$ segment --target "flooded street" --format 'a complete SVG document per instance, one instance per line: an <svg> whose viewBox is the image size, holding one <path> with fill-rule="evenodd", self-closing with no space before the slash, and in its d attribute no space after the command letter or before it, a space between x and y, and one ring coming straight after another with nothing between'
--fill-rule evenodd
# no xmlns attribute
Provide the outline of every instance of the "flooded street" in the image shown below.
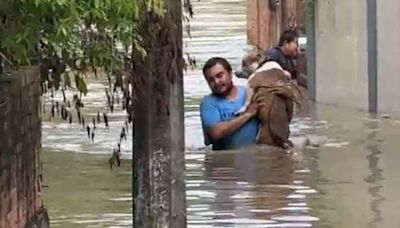
<svg viewBox="0 0 400 228"><path fill-rule="evenodd" d="M247 227L385 227L400 227L400 218L397 214L400 207L400 197L396 197L400 189L400 157L399 148L400 120L375 118L365 113L333 106L313 105L310 118L297 118L292 122L291 131L294 136L304 135L317 136L325 139L325 144L320 147L309 148L297 160L276 151L266 152L259 148L250 148L245 151L231 151L213 152L204 147L198 109L200 98L210 92L202 76L201 67L205 60L213 56L227 57L234 69L238 68L245 51L249 49L246 40L246 0L203 0L194 1L195 17L191 24L191 40L185 35L185 50L195 57L198 64L196 68L185 73L185 120L187 211L188 227ZM116 167L112 172L108 166L108 159L116 146L126 115L119 104L113 114L106 110L105 81L90 81L88 95L83 98L85 105L83 114L88 124L97 113L108 112L110 129L106 129L103 122L97 126L94 141L89 140L86 130L77 123L71 124L43 117L43 146L45 198L45 205L49 211L52 227L132 227L131 173L130 164L132 142L130 130L121 145L124 160L121 167ZM50 104L49 97L44 97L43 103ZM235 79L236 84L244 84L243 80ZM50 114L48 105L45 115ZM55 97L61 100L61 93Z"/></svg>

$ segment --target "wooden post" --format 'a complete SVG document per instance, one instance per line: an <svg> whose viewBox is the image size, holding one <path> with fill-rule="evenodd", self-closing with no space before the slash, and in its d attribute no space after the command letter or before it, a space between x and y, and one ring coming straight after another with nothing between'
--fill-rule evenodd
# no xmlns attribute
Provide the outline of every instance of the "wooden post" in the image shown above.
<svg viewBox="0 0 400 228"><path fill-rule="evenodd" d="M304 1L294 0L281 0L282 10L282 25L281 23L282 30L286 30L294 26L304 32Z"/></svg>
<svg viewBox="0 0 400 228"><path fill-rule="evenodd" d="M297 3L297 22L298 28L301 32L305 33L305 9L306 11L305 4L306 0L303 0Z"/></svg>
<svg viewBox="0 0 400 228"><path fill-rule="evenodd" d="M275 45L279 35L279 29L277 25L280 19L280 14L278 14L279 8L272 10L270 6L269 0L247 0L247 30L248 42L253 45L257 46L259 48L265 49L274 45Z"/></svg>
<svg viewBox="0 0 400 228"><path fill-rule="evenodd" d="M279 17L278 10L279 12L279 6L275 9L271 9L269 0L258 0L258 21L259 19L258 27L258 31L259 43L256 45L260 48L265 49L276 45L279 35L279 31L278 27Z"/></svg>
<svg viewBox="0 0 400 228"><path fill-rule="evenodd" d="M246 17L247 21L247 34L248 42L253 45L258 45L259 43L259 31L258 33L259 25L259 8L258 4L259 0L247 0L247 13Z"/></svg>
<svg viewBox="0 0 400 228"><path fill-rule="evenodd" d="M282 5L282 23L281 25L283 30L285 30L289 29L294 22L296 22L296 15L295 11L296 11L295 7L296 1L290 0L283 0L281 1Z"/></svg>
<svg viewBox="0 0 400 228"><path fill-rule="evenodd" d="M183 99L182 24L181 20L182 12L181 1L169 0L163 0L166 9L164 17L160 17L151 12L143 15L139 29L144 41L144 47L148 55L143 59L140 54L135 51L133 55L134 76L141 82L140 88L136 88L136 100L134 104L134 114L135 130L133 154L134 176L133 184L134 190L134 227L170 227L179 228L186 227L186 212L184 172L185 168L184 157L184 126Z"/></svg>
<svg viewBox="0 0 400 228"><path fill-rule="evenodd" d="M267 0L247 0L247 30L248 42L260 48L265 49L277 45L280 35L283 30L289 29L290 25L295 25L300 30L304 32L304 2L299 0L282 0L277 2L275 8L271 8L270 5L273 1Z"/></svg>

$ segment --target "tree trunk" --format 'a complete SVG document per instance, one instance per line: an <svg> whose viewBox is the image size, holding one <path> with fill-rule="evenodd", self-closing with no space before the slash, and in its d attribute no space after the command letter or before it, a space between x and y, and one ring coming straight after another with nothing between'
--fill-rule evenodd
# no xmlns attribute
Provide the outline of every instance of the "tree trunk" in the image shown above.
<svg viewBox="0 0 400 228"><path fill-rule="evenodd" d="M182 12L181 1L169 0L164 0L166 11L164 17L160 17L151 12L143 16L141 25L139 29L144 41L144 47L148 55L143 59L137 51L133 53L134 76L142 83L136 92L136 100L134 104L134 116L135 130L133 151L134 175L134 227L172 227L177 228L186 227L186 211L184 173L185 168L184 151L184 124L183 101L182 26L181 18Z"/></svg>

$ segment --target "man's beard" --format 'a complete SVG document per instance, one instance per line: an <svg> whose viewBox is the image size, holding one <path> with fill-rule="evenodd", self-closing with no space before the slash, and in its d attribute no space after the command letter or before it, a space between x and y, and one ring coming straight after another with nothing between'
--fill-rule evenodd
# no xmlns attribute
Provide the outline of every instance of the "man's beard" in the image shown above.
<svg viewBox="0 0 400 228"><path fill-rule="evenodd" d="M226 85L226 90L222 92L213 92L214 95L221 97L225 97L230 93L233 88L233 82L230 83Z"/></svg>

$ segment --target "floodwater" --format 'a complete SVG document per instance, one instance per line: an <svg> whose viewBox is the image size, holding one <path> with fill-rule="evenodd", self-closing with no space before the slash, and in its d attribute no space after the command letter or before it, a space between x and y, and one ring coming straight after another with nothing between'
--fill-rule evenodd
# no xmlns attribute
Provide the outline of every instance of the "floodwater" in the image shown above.
<svg viewBox="0 0 400 228"><path fill-rule="evenodd" d="M291 127L293 136L307 135L324 139L321 147L310 147L296 159L277 151L266 152L259 148L251 148L241 151L212 152L204 147L198 110L199 100L210 91L201 75L201 64L211 56L222 56L228 58L234 68L239 67L240 59L249 48L246 42L245 0L202 0L193 2L196 14L191 24L192 40L185 36L186 49L197 59L198 67L185 73L185 114L187 213L188 227L356 227L400 227L400 218L397 214L400 207L400 197L396 197L400 189L400 156L398 152L400 129L400 120L377 118L365 113L343 108L318 104L312 105L310 118L295 118ZM121 145L124 159L121 166L110 171L107 161L118 140L121 129L124 125L125 115L119 105L113 114L104 109L105 105L104 81L90 81L88 94L84 99L84 115L87 124L98 112L108 112L110 129L105 129L104 123L97 124L94 141L88 139L86 131L77 123L69 124L56 119L48 121L49 106L43 119L43 146L45 197L45 204L49 211L52 227L132 227L131 172L130 165L131 131ZM236 84L244 84L242 80L235 79ZM49 97L44 97L44 103L49 104ZM56 98L61 98L59 93Z"/></svg>

